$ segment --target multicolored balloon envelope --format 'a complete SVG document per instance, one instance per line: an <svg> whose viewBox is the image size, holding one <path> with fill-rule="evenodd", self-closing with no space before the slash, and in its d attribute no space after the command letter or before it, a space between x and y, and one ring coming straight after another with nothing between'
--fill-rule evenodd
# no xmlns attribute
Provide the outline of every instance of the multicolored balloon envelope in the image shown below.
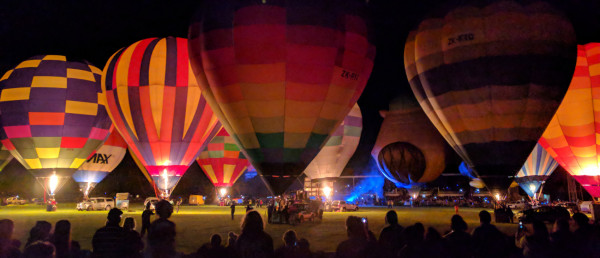
<svg viewBox="0 0 600 258"><path fill-rule="evenodd" d="M219 132L210 142L207 147L207 150L202 151L197 161L200 166L215 187L231 187L247 168L249 164L248 161L240 150L235 141L227 132L223 127Z"/></svg>
<svg viewBox="0 0 600 258"><path fill-rule="evenodd" d="M12 155L42 183L50 195L54 195L65 181L87 160L91 153L98 149L108 136L111 123L104 105L99 103L101 73L99 69L86 62L69 61L65 56L55 55L35 56L22 62L13 69L8 71L0 80L0 107L2 127L2 142Z"/></svg>
<svg viewBox="0 0 600 258"><path fill-rule="evenodd" d="M515 180L519 185L530 197L535 198L537 193L541 186L556 168L558 164L539 143L537 144L521 169L516 175Z"/></svg>
<svg viewBox="0 0 600 258"><path fill-rule="evenodd" d="M556 110L568 87L575 64L576 54L575 34L569 19L548 3L541 1L510 1L454 1L441 11L423 20L416 31L411 32L406 42L404 56L405 70L414 93L428 117L451 146L485 183L489 190L496 193L506 192L514 176L524 163Z"/></svg>
<svg viewBox="0 0 600 258"><path fill-rule="evenodd" d="M110 134L108 138L100 148L88 158L88 160L74 173L73 178L79 184L85 198L94 186L102 180L120 164L124 157L127 151L127 145L117 130L113 130Z"/></svg>
<svg viewBox="0 0 600 258"><path fill-rule="evenodd" d="M167 198L179 180L209 141L218 131L221 126L207 103L189 65L187 39L169 37L144 39L118 51L109 60L106 65L102 82L109 114L117 129L124 138L133 154L139 159L153 179L162 196Z"/></svg>
<svg viewBox="0 0 600 258"><path fill-rule="evenodd" d="M398 186L404 187L433 181L442 173L445 167L445 145L444 140L429 120L412 96L393 99L390 103L390 111L382 113L384 120L371 153L383 175Z"/></svg>
<svg viewBox="0 0 600 258"><path fill-rule="evenodd" d="M362 130L362 115L358 104L355 104L340 126L336 130L329 139L316 157L311 162L304 172L310 179L317 179L335 177L339 177L358 146Z"/></svg>
<svg viewBox="0 0 600 258"><path fill-rule="evenodd" d="M300 1L271 0L267 1L208 0L203 2L189 29L190 55L195 74L206 93L207 100L227 130L231 134L274 193L281 194L305 169L351 109L361 94L371 73L375 51L366 19L367 13L365 2L360 0Z"/></svg>
<svg viewBox="0 0 600 258"><path fill-rule="evenodd" d="M11 161L12 161L13 157L10 153L10 151L2 144L0 144L0 173L6 165ZM6 137L4 136L0 136L0 139L4 139ZM3 130L0 129L0 134L3 134ZM0 128L2 128L1 123L1 118L0 121Z"/></svg>
<svg viewBox="0 0 600 258"><path fill-rule="evenodd" d="M592 43L578 47L578 56L576 69L571 84L567 93L539 142L554 159L566 170L595 198L600 198L600 166L599 162L600 152L597 141L598 132L600 132L600 112L598 108L600 101L600 43Z"/></svg>

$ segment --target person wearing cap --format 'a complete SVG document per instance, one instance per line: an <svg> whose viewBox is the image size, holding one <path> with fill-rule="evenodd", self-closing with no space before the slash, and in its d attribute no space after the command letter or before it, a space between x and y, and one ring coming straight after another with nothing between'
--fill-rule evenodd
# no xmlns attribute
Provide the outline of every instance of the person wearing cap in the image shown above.
<svg viewBox="0 0 600 258"><path fill-rule="evenodd" d="M106 225L95 232L92 242L93 250L93 257L123 257L124 253L124 246L123 246L125 234L125 230L120 225L121 217L123 213L119 208L113 208L108 213Z"/></svg>

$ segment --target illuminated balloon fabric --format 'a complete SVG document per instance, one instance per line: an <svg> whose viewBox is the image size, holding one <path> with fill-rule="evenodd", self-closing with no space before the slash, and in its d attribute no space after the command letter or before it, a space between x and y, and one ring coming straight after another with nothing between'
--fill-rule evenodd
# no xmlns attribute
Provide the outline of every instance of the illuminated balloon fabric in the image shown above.
<svg viewBox="0 0 600 258"><path fill-rule="evenodd" d="M0 144L0 173L3 169L13 158L9 151L4 145ZM0 140L5 138L5 136L0 136ZM0 135L3 134L3 131L0 129ZM0 127L1 129L2 128L1 123L1 118L0 120Z"/></svg>
<svg viewBox="0 0 600 258"><path fill-rule="evenodd" d="M519 185L528 195L533 197L538 191L540 187L556 168L558 164L546 151L540 144L537 144L521 169L516 175L515 180Z"/></svg>
<svg viewBox="0 0 600 258"><path fill-rule="evenodd" d="M100 146L108 136L111 123L104 106L98 102L101 92L101 70L86 62L68 61L65 56L53 55L35 56L22 62L13 69L8 71L0 80L1 95L0 106L3 135L2 143L20 163L37 178L49 177L55 170L57 177L68 178L87 160L88 156Z"/></svg>
<svg viewBox="0 0 600 258"><path fill-rule="evenodd" d="M594 197L600 197L600 167L599 160L600 148L598 147L597 136L600 131L600 112L598 108L600 101L600 76L598 70L600 63L600 43L591 43L583 46L578 46L578 55L577 64L570 87L561 104L539 142L558 163L566 170Z"/></svg>
<svg viewBox="0 0 600 258"><path fill-rule="evenodd" d="M366 20L367 9L364 1L354 0L310 1L251 1L211 0L204 2L192 22L189 32L191 62L198 79L207 92L206 98L224 126L236 140L250 161L268 183L274 193L282 193L305 169L351 109L363 91L372 69L375 49L370 37Z"/></svg>
<svg viewBox="0 0 600 258"><path fill-rule="evenodd" d="M93 154L87 160L73 175L73 179L80 184L80 187L87 187L88 183L92 187L101 181L121 163L127 151L127 145L117 130L113 130L102 146Z"/></svg>
<svg viewBox="0 0 600 258"><path fill-rule="evenodd" d="M248 161L240 150L235 141L227 132L223 127L219 132L209 143L206 150L202 151L197 161L204 172L216 188L217 187L231 187L246 169L250 165Z"/></svg>
<svg viewBox="0 0 600 258"><path fill-rule="evenodd" d="M443 171L445 167L445 161L444 140L413 98L409 97L393 99L390 105L390 110L386 114L371 154L376 161L380 170L386 178L398 185L405 187L410 184L431 182L437 178Z"/></svg>
<svg viewBox="0 0 600 258"><path fill-rule="evenodd" d="M169 37L167 38L151 38L142 40L120 50L110 58L104 70L103 87L110 116L118 130L124 138L133 154L140 160L159 188L166 194L175 187L178 181L208 142L217 132L220 127L218 120L206 102L189 64L187 39Z"/></svg>
<svg viewBox="0 0 600 258"><path fill-rule="evenodd" d="M524 6L514 1L470 1L483 6L466 5L458 6L439 17L431 17L422 21L417 30L410 35L405 46L405 68L412 89L428 116L458 154L480 177L490 189L506 190L535 145L559 104L568 86L575 62L575 36L572 26L566 17L546 3L533 1Z"/></svg>
<svg viewBox="0 0 600 258"><path fill-rule="evenodd" d="M461 162L459 166L459 170L460 174L467 177L472 179L477 177L472 170L465 162Z"/></svg>
<svg viewBox="0 0 600 258"><path fill-rule="evenodd" d="M309 178L314 179L333 177L339 177L358 146L362 130L362 116L358 104L355 104L350 112L343 121L342 123L331 136L319 153L311 162L304 172Z"/></svg>

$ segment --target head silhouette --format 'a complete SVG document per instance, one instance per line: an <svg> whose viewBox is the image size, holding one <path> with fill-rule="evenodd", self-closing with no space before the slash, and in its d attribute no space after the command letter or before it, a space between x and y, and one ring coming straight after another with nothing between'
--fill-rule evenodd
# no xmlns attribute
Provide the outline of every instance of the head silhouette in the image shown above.
<svg viewBox="0 0 600 258"><path fill-rule="evenodd" d="M286 246L292 246L296 243L297 239L297 236L295 231L293 230L289 230L285 232L283 236L283 241Z"/></svg>
<svg viewBox="0 0 600 258"><path fill-rule="evenodd" d="M249 234L262 232L264 229L264 225L262 219L262 218L258 212L254 210L250 210L245 216L243 220L241 225L242 233L251 233Z"/></svg>
<svg viewBox="0 0 600 258"><path fill-rule="evenodd" d="M359 217L353 216L349 216L346 221L346 223L347 233L349 237L353 237L366 238L366 234L364 225Z"/></svg>
<svg viewBox="0 0 600 258"><path fill-rule="evenodd" d="M578 212L574 214L573 214L572 218L575 223L576 223L579 228L589 226L589 219L585 214Z"/></svg>
<svg viewBox="0 0 600 258"><path fill-rule="evenodd" d="M126 217L123 224L123 228L126 230L131 231L135 230L136 225L135 220L133 217Z"/></svg>
<svg viewBox="0 0 600 258"><path fill-rule="evenodd" d="M121 220L121 217L123 213L120 209L116 208L112 208L109 212L107 218L107 224L119 224Z"/></svg>
<svg viewBox="0 0 600 258"><path fill-rule="evenodd" d="M172 215L173 211L173 207L171 203L166 200L161 200L155 204L155 209L158 216L162 219L167 219Z"/></svg>
<svg viewBox="0 0 600 258"><path fill-rule="evenodd" d="M394 225L398 224L398 218L397 213L393 210L391 210L386 213L385 222L390 225Z"/></svg>
<svg viewBox="0 0 600 258"><path fill-rule="evenodd" d="M491 222L491 216L489 212L484 210L479 213L480 223L483 224L490 224Z"/></svg>
<svg viewBox="0 0 600 258"><path fill-rule="evenodd" d="M466 223L460 215L453 215L451 219L451 229L454 231L466 231L468 227Z"/></svg>
<svg viewBox="0 0 600 258"><path fill-rule="evenodd" d="M210 239L211 246L214 248L221 246L222 239L220 235L218 234L213 234Z"/></svg>
<svg viewBox="0 0 600 258"><path fill-rule="evenodd" d="M14 223L12 220L8 219L4 219L0 220L0 240L10 240L14 231Z"/></svg>

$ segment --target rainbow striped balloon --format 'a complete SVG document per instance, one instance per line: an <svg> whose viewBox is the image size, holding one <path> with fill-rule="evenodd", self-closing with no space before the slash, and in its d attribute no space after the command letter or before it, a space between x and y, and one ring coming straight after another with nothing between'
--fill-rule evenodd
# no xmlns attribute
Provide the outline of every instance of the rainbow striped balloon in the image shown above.
<svg viewBox="0 0 600 258"><path fill-rule="evenodd" d="M202 151L197 161L200 166L213 185L217 187L231 187L248 167L249 162L240 150L235 141L227 132L223 127L209 143L206 150Z"/></svg>

